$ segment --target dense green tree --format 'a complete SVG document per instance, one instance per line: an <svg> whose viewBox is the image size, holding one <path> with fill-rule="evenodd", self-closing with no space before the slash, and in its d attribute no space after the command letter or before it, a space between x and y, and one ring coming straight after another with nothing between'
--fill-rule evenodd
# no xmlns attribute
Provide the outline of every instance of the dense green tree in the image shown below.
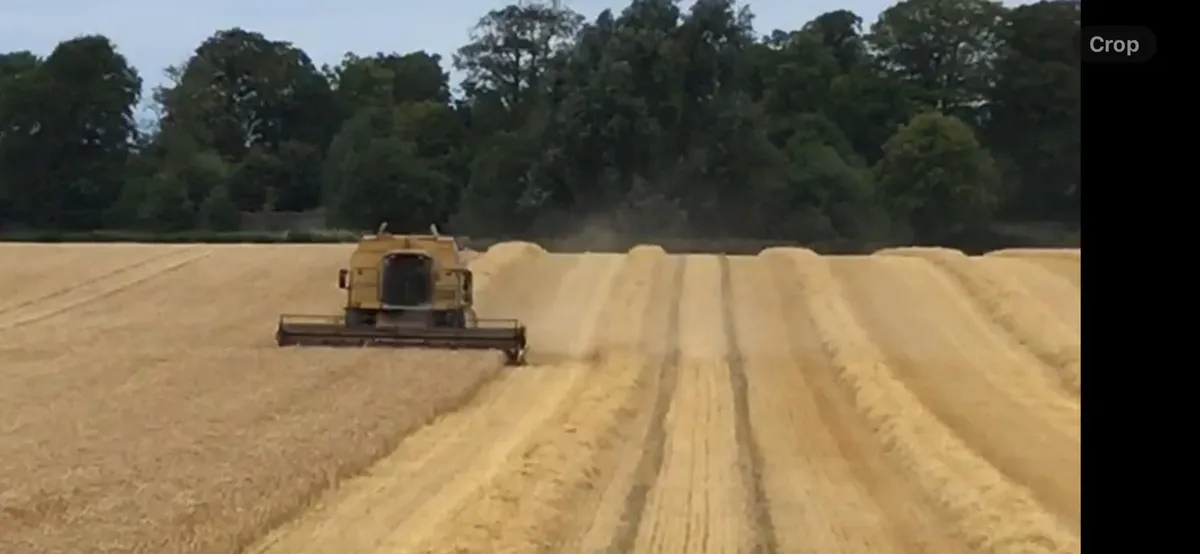
<svg viewBox="0 0 1200 554"><path fill-rule="evenodd" d="M422 158L419 143L410 136L407 124L413 116L403 107L381 107L362 110L349 121L333 141L325 167L327 197L333 223L354 228L367 228L386 220L396 230L418 230L430 224L444 221L453 182L426 158Z"/></svg>
<svg viewBox="0 0 1200 554"><path fill-rule="evenodd" d="M1064 2L1040 2L1018 7L1007 13L1000 35L1003 41L994 73L995 83L988 96L990 117L985 129L989 145L1003 164L1010 195L1005 207L1010 214L1037 218L1078 217L1080 201L1081 132L1080 67L1071 45L1058 37L1073 35L1080 27L1080 4Z"/></svg>
<svg viewBox="0 0 1200 554"><path fill-rule="evenodd" d="M421 51L407 54L377 54L366 58L348 52L336 67L326 68L326 72L333 87L335 102L343 118L348 118L361 109L369 107L387 106L410 102L433 102L447 105L451 99L448 75L441 66L441 57Z"/></svg>
<svg viewBox="0 0 1200 554"><path fill-rule="evenodd" d="M5 79L12 78L36 69L41 62L38 56L29 51L17 51L3 54L0 54L0 79Z"/></svg>
<svg viewBox="0 0 1200 554"><path fill-rule="evenodd" d="M837 10L823 13L804 25L803 31L817 37L835 59L843 72L848 71L869 61L865 42L862 32L862 18L853 12L846 10Z"/></svg>
<svg viewBox="0 0 1200 554"><path fill-rule="evenodd" d="M17 151L22 137L33 124L26 111L29 104L37 99L36 93L30 87L29 80L42 61L30 51L20 51L0 55L0 229L11 221L15 215L13 211L13 194L21 195L18 189L22 186L21 160Z"/></svg>
<svg viewBox="0 0 1200 554"><path fill-rule="evenodd" d="M914 86L920 100L925 106L968 118L981 99L992 81L991 66L996 56L997 34L1003 13L1001 2L991 0L903 0L883 12L872 28L868 39L877 52L879 65L899 79Z"/></svg>
<svg viewBox="0 0 1200 554"><path fill-rule="evenodd" d="M225 186L215 186L209 190L209 194L199 206L197 215L201 228L218 231L229 231L238 229L241 215L236 204L233 200Z"/></svg>
<svg viewBox="0 0 1200 554"><path fill-rule="evenodd" d="M502 217L528 225L533 219L520 214L541 210L545 185L532 179L541 144L549 137L547 93L554 83L549 71L573 45L572 41L582 22L583 17L556 1L523 1L491 11L482 17L471 31L471 40L454 54L454 67L465 74L461 86L464 95L463 106L469 113L468 121L470 153L462 158L466 165L468 182L461 199L473 215L458 217L456 227L470 229L472 225L486 226ZM503 152L503 159L495 159L498 152Z"/></svg>
<svg viewBox="0 0 1200 554"><path fill-rule="evenodd" d="M176 175L165 173L159 173L144 181L140 208L138 215L144 229L163 232L175 232L187 230L195 226L196 220L195 204L188 198L187 184Z"/></svg>
<svg viewBox="0 0 1200 554"><path fill-rule="evenodd" d="M0 182L4 183L4 196L14 219L26 225L81 229L95 228L103 225L103 215L120 195L136 132L133 111L140 97L141 78L106 37L92 35L64 41L40 64L26 54L9 59L0 97L0 119L6 128L0 136Z"/></svg>
<svg viewBox="0 0 1200 554"><path fill-rule="evenodd" d="M831 120L817 114L806 114L795 119L796 131L785 146L788 168L786 193L770 200L778 212L773 216L790 227L787 234L810 240L831 240L839 238L880 239L889 229L886 214L877 204L871 174L862 160L853 150L848 140Z"/></svg>
<svg viewBox="0 0 1200 554"><path fill-rule="evenodd" d="M518 3L491 11L480 19L473 31L471 42L459 49L454 58L455 67L466 74L462 86L468 97L479 95L494 95L503 105L511 110L534 99L528 95L541 90L549 61L569 43L582 21L582 16L565 7L557 0L546 2L522 0Z"/></svg>
<svg viewBox="0 0 1200 554"><path fill-rule="evenodd" d="M269 40L260 34L236 28L217 32L197 48L194 55L182 66L168 70L175 82L173 86L160 89L156 95L163 112L161 135L164 141L189 141L192 149L214 151L221 159L238 166L229 194L242 210L278 209L295 210L314 208L319 200L319 159L339 122L330 86L305 53L286 42ZM297 166L295 162L316 156L316 163ZM200 190L202 199L208 193Z"/></svg>
<svg viewBox="0 0 1200 554"><path fill-rule="evenodd" d="M860 243L946 240L985 230L993 220L1077 222L1080 196L1080 72L1068 38L1079 29L1079 2L1047 1L1011 8L990 0L903 0L883 11L866 31L861 16L845 9L823 13L795 29L755 29L751 8L732 0L631 0L619 10L605 10L589 22L557 0L521 0L484 13L451 60L462 80L454 84L441 57L424 51L352 53L318 69L300 47L241 27L216 31L167 74L168 83L154 92L157 119L140 134L132 121L141 81L107 39L96 36L66 40L44 59L30 52L0 53L0 227L233 230L249 212L295 212L323 208L331 226L373 230L384 219L395 229L423 230L430 222L469 235L542 235L603 230L615 234L721 236Z"/></svg>
<svg viewBox="0 0 1200 554"><path fill-rule="evenodd" d="M936 240L987 221L997 206L996 190L999 184L999 175L990 154L982 148L970 127L957 118L934 112L926 112L916 116L887 141L883 147L884 155L875 168L877 185L896 215L906 218L919 239Z"/></svg>

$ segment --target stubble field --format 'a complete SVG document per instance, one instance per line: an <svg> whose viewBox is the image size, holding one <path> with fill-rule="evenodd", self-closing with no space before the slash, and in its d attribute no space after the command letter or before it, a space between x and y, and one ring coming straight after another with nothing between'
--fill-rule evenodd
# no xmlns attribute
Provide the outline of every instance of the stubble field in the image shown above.
<svg viewBox="0 0 1200 554"><path fill-rule="evenodd" d="M500 354L370 349L276 348L272 337L277 313L336 312L342 299L334 280L351 246L0 245L0 552L19 554L118 552L227 554L488 553L1068 553L1080 551L1080 252L1009 250L971 258L947 249L898 249L867 256L822 257L801 249L771 249L757 256L669 255L655 247L638 247L626 254L550 255L531 243L505 243L474 259L481 317L519 317L530 327L530 366L503 369Z"/></svg>

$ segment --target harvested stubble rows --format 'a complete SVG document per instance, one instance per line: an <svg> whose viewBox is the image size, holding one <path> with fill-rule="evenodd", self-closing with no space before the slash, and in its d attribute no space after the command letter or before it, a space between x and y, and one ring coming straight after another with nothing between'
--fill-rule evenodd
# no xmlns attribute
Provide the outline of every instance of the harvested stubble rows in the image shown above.
<svg viewBox="0 0 1200 554"><path fill-rule="evenodd" d="M668 255L655 246L618 254L556 255L524 243L499 244L473 261L483 316L521 317L531 327L530 367L504 371L494 355L367 350L276 350L269 336L275 312L336 310L340 297L331 279L347 254L345 246L0 246L0 285L10 292L0 304L0 549L4 552L324 553L427 552L585 552L1042 553L1079 551L1079 254L1011 251L971 258L949 250L905 249L858 257L821 257L802 249L772 249L758 256Z"/></svg>

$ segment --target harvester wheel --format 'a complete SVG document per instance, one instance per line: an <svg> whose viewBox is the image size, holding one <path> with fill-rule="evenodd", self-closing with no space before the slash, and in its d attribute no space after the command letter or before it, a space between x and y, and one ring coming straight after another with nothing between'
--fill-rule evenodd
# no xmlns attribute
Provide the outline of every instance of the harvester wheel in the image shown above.
<svg viewBox="0 0 1200 554"><path fill-rule="evenodd" d="M525 350L523 349L511 349L505 351L506 364L512 366L521 366L525 364Z"/></svg>

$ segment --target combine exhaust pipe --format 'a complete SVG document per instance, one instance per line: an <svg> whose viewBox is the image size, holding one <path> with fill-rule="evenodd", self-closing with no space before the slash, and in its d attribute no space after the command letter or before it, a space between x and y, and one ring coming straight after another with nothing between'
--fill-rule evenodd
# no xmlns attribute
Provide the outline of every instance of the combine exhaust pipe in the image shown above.
<svg viewBox="0 0 1200 554"><path fill-rule="evenodd" d="M525 328L518 320L498 319L481 319L466 327L396 326L349 326L343 316L285 314L280 316L276 333L277 346L386 347L485 350L498 350L503 352L509 365L523 365L527 345Z"/></svg>

